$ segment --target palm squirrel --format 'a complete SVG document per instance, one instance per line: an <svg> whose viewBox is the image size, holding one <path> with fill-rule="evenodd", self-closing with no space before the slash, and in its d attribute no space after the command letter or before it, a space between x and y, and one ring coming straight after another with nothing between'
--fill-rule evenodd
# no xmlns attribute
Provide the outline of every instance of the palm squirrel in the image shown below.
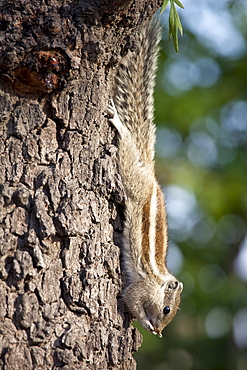
<svg viewBox="0 0 247 370"><path fill-rule="evenodd" d="M155 127L153 121L154 112L153 94L157 64L158 47L161 37L161 32L157 17L142 31L138 40L136 50L127 54L119 68L116 78L116 84L114 100L109 107L110 122L114 125L118 132L119 141L118 146L119 169L126 194L124 235L123 248L123 261L128 280L127 286L123 292L123 298L128 309L139 321L145 329L162 337L162 330L175 316L180 304L180 295L183 289L183 284L176 279L168 270L166 263L166 259L168 247L167 219L163 193L155 177L154 162Z"/></svg>

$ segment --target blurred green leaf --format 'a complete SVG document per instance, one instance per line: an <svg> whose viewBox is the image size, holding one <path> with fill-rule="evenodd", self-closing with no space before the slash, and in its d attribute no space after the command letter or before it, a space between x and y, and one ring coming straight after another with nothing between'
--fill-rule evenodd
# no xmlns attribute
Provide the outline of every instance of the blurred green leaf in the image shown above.
<svg viewBox="0 0 247 370"><path fill-rule="evenodd" d="M178 33L176 23L176 11L174 3L172 1L171 5L169 17L169 39L172 38L175 50L178 54Z"/></svg>
<svg viewBox="0 0 247 370"><path fill-rule="evenodd" d="M165 10L169 2L170 1L170 5L169 22L169 41L172 37L174 47L176 52L178 53L178 29L180 32L182 36L183 34L183 30L181 22L175 6L175 2L179 7L184 8L182 4L179 0L169 0L165 0L161 8L161 13Z"/></svg>

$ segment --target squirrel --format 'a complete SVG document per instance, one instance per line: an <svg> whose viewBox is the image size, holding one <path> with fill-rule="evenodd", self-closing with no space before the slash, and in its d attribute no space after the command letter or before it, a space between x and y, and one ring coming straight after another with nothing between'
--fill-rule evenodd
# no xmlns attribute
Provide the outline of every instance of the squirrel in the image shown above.
<svg viewBox="0 0 247 370"><path fill-rule="evenodd" d="M123 261L125 272L127 276L127 286L122 293L123 299L129 311L141 324L145 329L162 338L162 330L175 316L180 304L180 296L184 286L167 270L166 259L168 247L168 232L166 211L163 194L155 176L154 159L155 130L154 121L154 107L153 96L161 29L156 17L140 34L135 51L129 52L120 65L116 78L115 95L108 108L109 120L118 131L118 156L120 173L126 194L124 235L123 246Z"/></svg>

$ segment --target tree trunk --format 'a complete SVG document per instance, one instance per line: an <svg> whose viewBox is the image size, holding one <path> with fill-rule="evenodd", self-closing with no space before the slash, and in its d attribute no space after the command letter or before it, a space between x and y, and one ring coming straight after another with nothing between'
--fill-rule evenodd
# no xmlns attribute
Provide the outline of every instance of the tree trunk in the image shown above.
<svg viewBox="0 0 247 370"><path fill-rule="evenodd" d="M0 104L0 150L1 156L0 185L0 254L1 258L0 313L0 335L1 369L52 369L57 366L66 369L135 369L135 363L131 354L141 345L141 336L135 328L129 326L129 317L123 311L122 303L118 296L121 292L120 250L118 246L122 231L121 211L124 203L124 191L118 174L116 156L117 149L116 133L107 120L106 110L109 99L113 94L114 77L120 58L131 48L135 47L135 36L158 8L160 1L141 1L19 0L0 0L0 71L1 75Z"/></svg>

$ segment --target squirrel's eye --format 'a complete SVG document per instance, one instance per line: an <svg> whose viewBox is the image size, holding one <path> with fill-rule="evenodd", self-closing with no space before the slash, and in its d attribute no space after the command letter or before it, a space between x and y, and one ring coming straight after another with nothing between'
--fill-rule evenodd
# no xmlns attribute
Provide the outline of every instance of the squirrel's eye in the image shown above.
<svg viewBox="0 0 247 370"><path fill-rule="evenodd" d="M178 282L176 281L177 282L172 282L168 285L169 289L176 289L178 286Z"/></svg>
<svg viewBox="0 0 247 370"><path fill-rule="evenodd" d="M164 307L163 311L164 315L166 315L170 313L170 309L169 306L165 306L167 307Z"/></svg>

